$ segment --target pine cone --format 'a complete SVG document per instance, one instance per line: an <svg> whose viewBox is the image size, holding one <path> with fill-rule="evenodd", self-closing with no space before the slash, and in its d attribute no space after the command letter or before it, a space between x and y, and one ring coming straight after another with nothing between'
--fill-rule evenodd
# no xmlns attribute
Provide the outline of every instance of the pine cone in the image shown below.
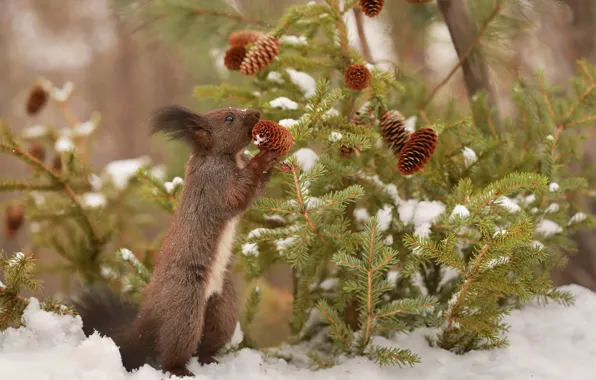
<svg viewBox="0 0 596 380"><path fill-rule="evenodd" d="M432 128L422 128L412 133L400 153L399 157L398 168L399 172L403 175L410 175L422 169L430 159L434 152L439 138Z"/></svg>
<svg viewBox="0 0 596 380"><path fill-rule="evenodd" d="M269 35L264 35L256 41L254 45L244 59L240 67L240 71L244 74L250 76L254 75L269 66L278 55L280 51L280 42L276 37Z"/></svg>
<svg viewBox="0 0 596 380"><path fill-rule="evenodd" d="M263 33L256 31L247 30L245 31L240 31L232 33L229 37L228 42L231 47L245 47L246 45L255 43L259 38L263 36Z"/></svg>
<svg viewBox="0 0 596 380"><path fill-rule="evenodd" d="M54 157L52 164L52 170L53 170L55 174L60 174L62 170L62 162L61 157L57 155L57 156Z"/></svg>
<svg viewBox="0 0 596 380"><path fill-rule="evenodd" d="M24 207L20 205L9 205L6 211L5 220L5 228L6 236L11 238L15 236L22 226L24 221Z"/></svg>
<svg viewBox="0 0 596 380"><path fill-rule="evenodd" d="M359 4L360 8L365 15L369 17L374 17L378 16L382 9L384 4L384 0L359 0Z"/></svg>
<svg viewBox="0 0 596 380"><path fill-rule="evenodd" d="M239 46L233 46L226 51L224 59L224 65L230 70L240 70L241 65L246 55L246 48Z"/></svg>
<svg viewBox="0 0 596 380"><path fill-rule="evenodd" d="M294 141L292 134L285 128L273 121L267 120L261 120L253 128L252 135L256 145L258 146L259 150L273 151L277 152L280 156L286 155L292 148Z"/></svg>
<svg viewBox="0 0 596 380"><path fill-rule="evenodd" d="M381 117L379 125L379 132L382 138L389 148L394 154L399 154L411 134L405 128L405 121L403 115L398 111L392 110L387 112Z"/></svg>
<svg viewBox="0 0 596 380"><path fill-rule="evenodd" d="M344 157L345 158L351 158L354 153L355 155L358 156L360 155L360 150L356 147L353 148L342 145L341 147L340 145L339 152L340 156Z"/></svg>
<svg viewBox="0 0 596 380"><path fill-rule="evenodd" d="M40 161L44 161L46 153L46 151L43 145L39 143L34 143L29 146L28 153Z"/></svg>
<svg viewBox="0 0 596 380"><path fill-rule="evenodd" d="M26 110L27 114L32 115L36 114L44 107L47 102L48 98L48 94L44 88L40 85L36 85L32 90L29 95L26 106Z"/></svg>
<svg viewBox="0 0 596 380"><path fill-rule="evenodd" d="M344 74L344 81L347 87L353 90L359 91L367 88L370 84L372 79L372 75L369 69L365 66L361 64L351 64L347 69Z"/></svg>

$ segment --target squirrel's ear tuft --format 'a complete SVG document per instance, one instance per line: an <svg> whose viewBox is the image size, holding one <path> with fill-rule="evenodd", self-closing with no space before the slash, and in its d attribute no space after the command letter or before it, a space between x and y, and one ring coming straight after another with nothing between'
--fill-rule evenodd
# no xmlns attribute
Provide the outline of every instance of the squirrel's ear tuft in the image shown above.
<svg viewBox="0 0 596 380"><path fill-rule="evenodd" d="M203 116L193 112L185 107L173 105L161 108L156 111L151 119L151 128L152 134L159 133L163 133L171 139L184 139L197 148L207 148L210 144L210 135L208 122Z"/></svg>

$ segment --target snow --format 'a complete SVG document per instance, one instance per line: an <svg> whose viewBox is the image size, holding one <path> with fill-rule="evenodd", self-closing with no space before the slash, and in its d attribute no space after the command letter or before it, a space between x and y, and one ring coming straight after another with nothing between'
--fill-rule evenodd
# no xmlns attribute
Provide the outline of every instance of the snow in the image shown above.
<svg viewBox="0 0 596 380"><path fill-rule="evenodd" d="M303 171L308 172L313 168L315 164L318 159L318 155L311 149L307 148L301 148L294 153Z"/></svg>
<svg viewBox="0 0 596 380"><path fill-rule="evenodd" d="M307 43L307 38L304 36L285 35L280 38L280 42L286 43L292 45L306 45Z"/></svg>
<svg viewBox="0 0 596 380"><path fill-rule="evenodd" d="M342 139L343 135L342 134L338 132L332 131L329 135L328 139L332 142L336 142Z"/></svg>
<svg viewBox="0 0 596 380"><path fill-rule="evenodd" d="M298 238L295 236L291 236L283 239L279 239L275 241L276 247L280 254L282 254L287 248L289 246Z"/></svg>
<svg viewBox="0 0 596 380"><path fill-rule="evenodd" d="M73 130L73 134L76 136L89 136L96 128L96 124L93 120L89 120L82 123L78 123Z"/></svg>
<svg viewBox="0 0 596 380"><path fill-rule="evenodd" d="M404 123L404 129L409 132L411 133L415 132L416 128L415 128L417 120L417 116L411 116L405 120Z"/></svg>
<svg viewBox="0 0 596 380"><path fill-rule="evenodd" d="M134 254L128 249L124 248L120 250L120 254L123 260L129 261L133 261L137 259L136 258Z"/></svg>
<svg viewBox="0 0 596 380"><path fill-rule="evenodd" d="M184 182L184 180L183 179L179 177L175 177L172 181L165 182L164 185L167 192L171 194L178 186L182 186Z"/></svg>
<svg viewBox="0 0 596 380"><path fill-rule="evenodd" d="M58 138L55 143L55 150L58 152L63 153L71 151L75 149L75 145L74 144L70 138L66 136L61 136L63 137Z"/></svg>
<svg viewBox="0 0 596 380"><path fill-rule="evenodd" d="M256 243L247 243L242 246L242 254L245 256L258 256L259 252L258 247Z"/></svg>
<svg viewBox="0 0 596 380"><path fill-rule="evenodd" d="M544 244L539 241L536 241L536 240L532 242L531 246L536 249L541 250L545 248Z"/></svg>
<svg viewBox="0 0 596 380"><path fill-rule="evenodd" d="M415 199L409 199L398 206L399 219L405 224L413 224L415 227L415 236L421 239L428 237L430 233L431 226L440 216L445 210L446 206L441 201L419 201Z"/></svg>
<svg viewBox="0 0 596 380"><path fill-rule="evenodd" d="M551 192L555 192L559 190L560 188L559 184L554 182L549 184L549 191Z"/></svg>
<svg viewBox="0 0 596 380"><path fill-rule="evenodd" d="M105 196L101 193L91 192L93 193L87 193L83 194L82 199L82 203L86 206L92 208L99 208L104 207L107 203Z"/></svg>
<svg viewBox="0 0 596 380"><path fill-rule="evenodd" d="M29 127L25 128L22 132L22 136L25 138L33 139L34 138L39 138L44 136L49 132L49 128L44 125L39 124Z"/></svg>
<svg viewBox="0 0 596 380"><path fill-rule="evenodd" d="M587 218L586 214L582 212L578 212L572 216L568 224L569 225L576 223L579 223L583 221Z"/></svg>
<svg viewBox="0 0 596 380"><path fill-rule="evenodd" d="M548 135L546 138L547 140L554 141L554 137L552 135Z"/></svg>
<svg viewBox="0 0 596 380"><path fill-rule="evenodd" d="M267 138L264 136L258 133L254 140L254 144L258 146L263 143L267 142Z"/></svg>
<svg viewBox="0 0 596 380"><path fill-rule="evenodd" d="M380 366L363 357L339 358L336 366L315 371L307 368L306 355L309 345L289 346L285 349L293 355L292 364L250 349L243 349L219 358L220 364L200 366L193 357L188 367L202 380L226 379L283 379L294 380L353 379L386 380L398 378L403 380L426 379L432 380L491 379L524 380L530 379L551 380L569 379L580 380L592 379L596 368L593 359L596 355L596 330L591 328L596 317L596 294L578 285L568 285L560 289L572 292L576 297L576 305L565 307L552 303L545 306L530 305L521 310L512 311L504 320L510 327L508 334L510 345L504 348L457 355L442 349L429 347L424 337L433 334L433 330L423 328L408 334L399 334L388 338L374 337L373 344L381 346L395 346L409 349L421 356L421 363L410 367ZM60 316L41 310L37 300L32 297L24 313L25 328L8 329L0 333L0 378L15 380L43 380L56 379L65 380L96 379L125 380L161 380L165 374L146 365L133 373L127 373L122 366L117 348L111 339L94 334L86 339L82 331L82 323L79 317ZM238 325L229 345L234 346L242 340L242 332Z"/></svg>
<svg viewBox="0 0 596 380"><path fill-rule="evenodd" d="M378 230L382 232L384 232L388 230L391 224L392 220L392 207L389 205L384 205L383 208L378 210L376 215L378 219Z"/></svg>
<svg viewBox="0 0 596 380"><path fill-rule="evenodd" d="M285 109L286 110L295 110L298 108L298 104L295 102L286 97L279 97L275 99L269 102L269 103L272 107Z"/></svg>
<svg viewBox="0 0 596 380"><path fill-rule="evenodd" d="M267 76L267 80L278 83L283 83L283 81L281 73L274 71L270 71Z"/></svg>
<svg viewBox="0 0 596 380"><path fill-rule="evenodd" d="M328 278L319 284L319 286L322 290L329 291L335 288L340 284L339 279L335 278Z"/></svg>
<svg viewBox="0 0 596 380"><path fill-rule="evenodd" d="M18 265L24 258L25 257L23 252L17 252L9 261L8 265L12 267L13 266Z"/></svg>
<svg viewBox="0 0 596 380"><path fill-rule="evenodd" d="M292 82L298 86L304 94L305 98L311 98L316 92L316 83L315 79L311 76L309 74L292 69L287 69L286 71L289 75Z"/></svg>
<svg viewBox="0 0 596 380"><path fill-rule="evenodd" d="M292 119L282 119L277 123L286 128L294 127L293 126L298 124L299 122L299 121Z"/></svg>
<svg viewBox="0 0 596 380"><path fill-rule="evenodd" d="M559 233L563 231L562 227L560 226L555 222L551 220L547 219L543 219L536 227L536 232L541 235L545 237L549 237L555 234Z"/></svg>
<svg viewBox="0 0 596 380"><path fill-rule="evenodd" d="M464 163L466 167L470 167L472 165L476 162L477 162L478 158L475 152L475 151L468 147L464 147L462 152L464 159Z"/></svg>
<svg viewBox="0 0 596 380"><path fill-rule="evenodd" d="M138 158L115 161L110 162L104 169L104 172L110 177L113 184L118 190L122 190L126 188L131 178L133 178L139 169L149 163L149 159L146 155Z"/></svg>
<svg viewBox="0 0 596 380"><path fill-rule="evenodd" d="M360 207L353 210L355 211L353 213L355 220L362 222L367 222L370 218L370 216L366 208Z"/></svg>
<svg viewBox="0 0 596 380"><path fill-rule="evenodd" d="M393 271L388 271L387 274L387 281L392 283L396 283L399 277L399 271L395 271L395 270Z"/></svg>
<svg viewBox="0 0 596 380"><path fill-rule="evenodd" d="M510 198L504 196L500 196L495 202L497 204L508 210L511 213L516 213L520 210L520 206L516 203Z"/></svg>
<svg viewBox="0 0 596 380"><path fill-rule="evenodd" d="M558 211L560 207L558 203L552 203L547 207L546 212L547 213L554 213Z"/></svg>
<svg viewBox="0 0 596 380"><path fill-rule="evenodd" d="M454 219L454 218L458 217L462 219L466 218L470 215L470 211L463 205L457 204L454 208L450 216L450 219Z"/></svg>
<svg viewBox="0 0 596 380"><path fill-rule="evenodd" d="M69 98L71 96L72 92L74 89L74 84L69 81L64 84L62 88L53 87L51 94L54 99L59 102L66 102Z"/></svg>

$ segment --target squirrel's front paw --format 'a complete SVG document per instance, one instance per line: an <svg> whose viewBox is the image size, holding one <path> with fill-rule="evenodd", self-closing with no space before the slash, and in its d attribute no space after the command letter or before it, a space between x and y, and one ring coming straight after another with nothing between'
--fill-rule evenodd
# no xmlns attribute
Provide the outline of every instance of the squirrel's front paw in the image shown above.
<svg viewBox="0 0 596 380"><path fill-rule="evenodd" d="M251 169L257 172L261 172L262 174L266 174L272 171L273 166L277 161L279 154L275 152L271 151L261 151L255 155L251 161L249 165Z"/></svg>

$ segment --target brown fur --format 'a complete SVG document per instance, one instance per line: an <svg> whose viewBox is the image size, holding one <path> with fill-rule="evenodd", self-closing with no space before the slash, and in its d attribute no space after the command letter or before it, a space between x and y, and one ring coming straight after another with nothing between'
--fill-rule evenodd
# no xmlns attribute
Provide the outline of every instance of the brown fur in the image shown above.
<svg viewBox="0 0 596 380"><path fill-rule="evenodd" d="M226 108L199 115L181 107L171 106L160 110L153 119L153 132L164 132L177 139L185 139L194 149L186 167L184 187L180 202L156 261L151 280L145 290L142 304L136 318L131 318L131 310L117 304L114 297L109 298L111 307L102 306L102 302L92 299L94 291L90 291L76 304L88 334L95 328L101 333L112 337L119 346L124 365L129 371L146 363L155 361L164 369L178 375L191 375L185 366L193 354L198 353L200 363L210 363L215 361L213 357L232 336L237 322L236 295L230 276L230 262L225 262L222 286L208 297L207 286L216 274L214 268L222 234L232 220L240 216L265 187L270 177L277 154L270 152L260 152L250 160L241 154L250 142L252 129L259 119L258 111ZM127 310L118 321L102 322L98 314L117 312ZM235 118L231 123L225 122L228 116ZM241 166L236 160L241 157Z"/></svg>

